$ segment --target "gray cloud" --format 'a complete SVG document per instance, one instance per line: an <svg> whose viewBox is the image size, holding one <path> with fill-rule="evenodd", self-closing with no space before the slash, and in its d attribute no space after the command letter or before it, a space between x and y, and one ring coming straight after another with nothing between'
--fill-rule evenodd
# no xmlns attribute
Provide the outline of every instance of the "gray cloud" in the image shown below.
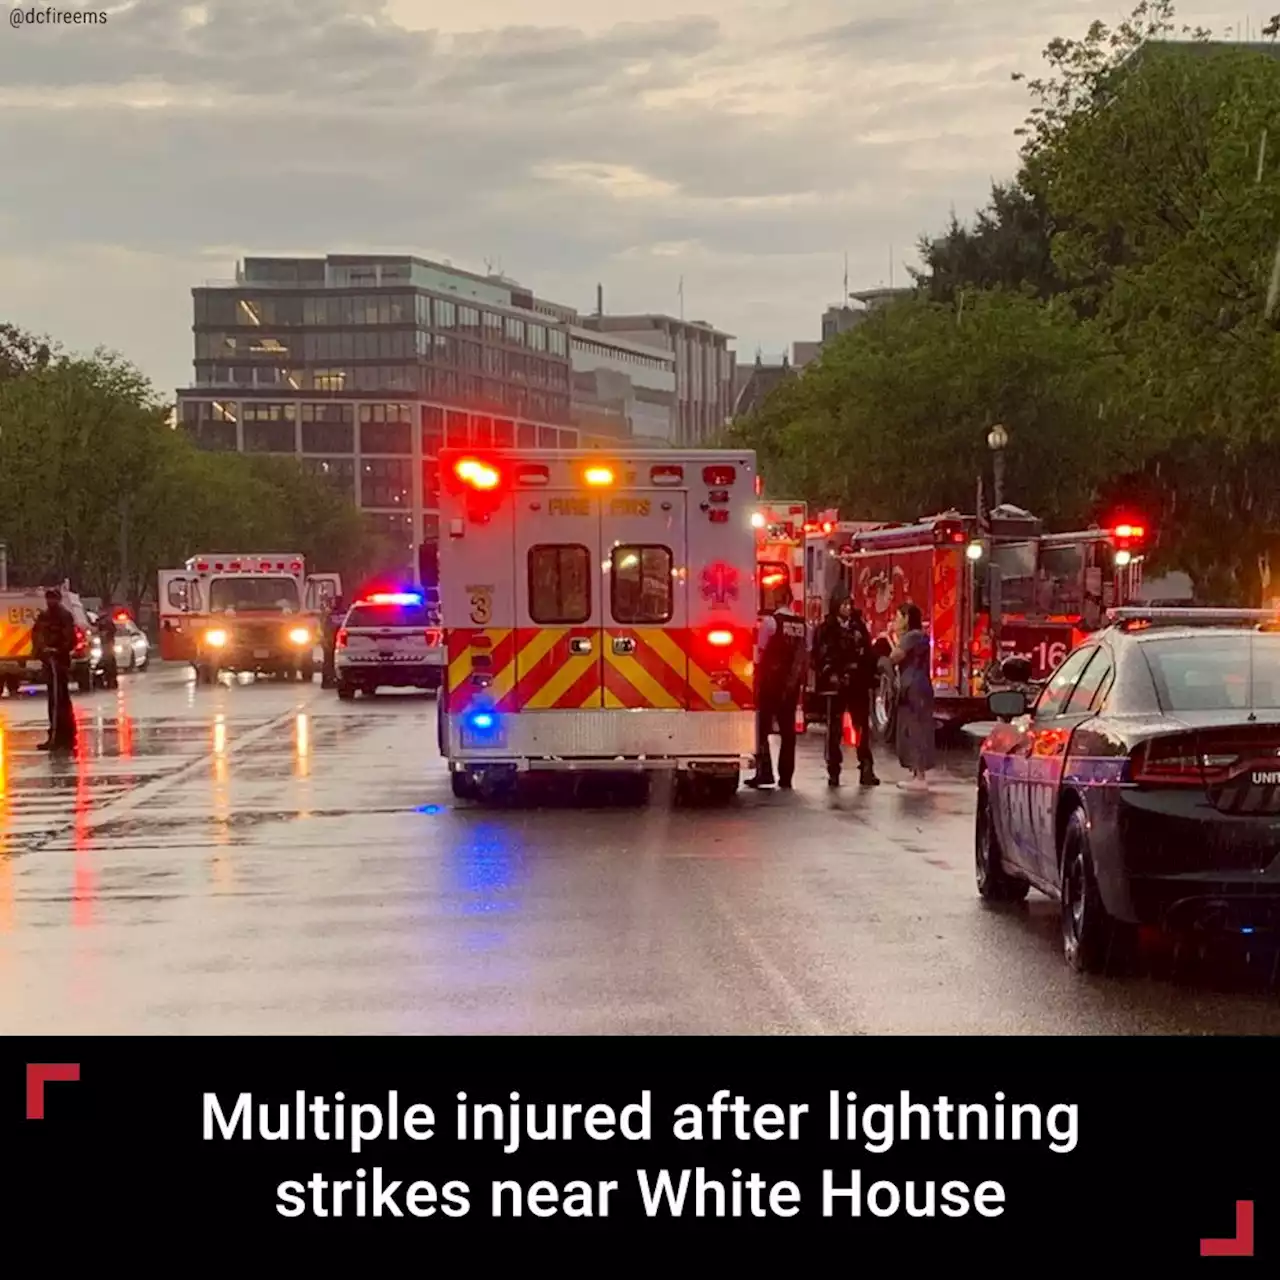
<svg viewBox="0 0 1280 1280"><path fill-rule="evenodd" d="M0 149L6 157L6 217L0 225L0 264L22 262L5 277L3 318L55 328L76 346L104 342L124 349L165 385L188 377L191 279L168 295L153 286L181 268L228 276L236 253L370 248L445 254L473 268L490 256L537 289L589 307L599 279L613 308L672 309L681 273L702 317L741 336L743 355L816 334L821 308L838 298L841 254L850 252L853 287L876 285L886 275L891 243L902 259L921 230L941 227L953 203L964 215L1013 164L1022 93L1007 80L1049 37L1084 26L1072 0L999 0L941 19L920 0L878 6L854 22L831 23L826 0L796 0L786 26L745 19L723 0L714 14L650 23L626 22L592 35L566 27L514 27L471 33L397 27L374 0L208 0L202 25L176 0L137 0L102 28L5 30L0 36ZM113 305L91 315L118 318L118 332L91 332L61 259L75 245L90 256ZM153 282L142 290L136 276L144 260ZM614 0L621 19L640 8Z"/></svg>

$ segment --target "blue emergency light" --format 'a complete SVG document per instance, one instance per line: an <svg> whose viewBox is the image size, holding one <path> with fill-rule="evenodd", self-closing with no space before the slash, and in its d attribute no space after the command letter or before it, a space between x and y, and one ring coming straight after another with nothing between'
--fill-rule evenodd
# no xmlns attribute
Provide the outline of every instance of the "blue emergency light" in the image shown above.
<svg viewBox="0 0 1280 1280"><path fill-rule="evenodd" d="M495 718L490 712L475 712L469 718L469 722L472 728L480 730L486 730L492 728L495 722Z"/></svg>
<svg viewBox="0 0 1280 1280"><path fill-rule="evenodd" d="M368 602L377 605L399 605L406 606L421 605L424 599L421 595L413 593L379 593L369 597Z"/></svg>

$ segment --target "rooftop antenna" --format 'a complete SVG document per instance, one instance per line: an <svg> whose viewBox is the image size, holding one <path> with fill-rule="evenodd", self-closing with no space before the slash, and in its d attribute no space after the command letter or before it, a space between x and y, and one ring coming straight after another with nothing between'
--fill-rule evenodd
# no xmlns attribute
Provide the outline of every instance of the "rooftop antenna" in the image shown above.
<svg viewBox="0 0 1280 1280"><path fill-rule="evenodd" d="M849 287L849 276L848 255L847 250L844 255L844 264L843 283L842 306L847 306L850 294Z"/></svg>
<svg viewBox="0 0 1280 1280"><path fill-rule="evenodd" d="M894 260L894 251L891 243L889 255L889 287L892 291L894 287L894 281L895 277L894 272L895 267Z"/></svg>
<svg viewBox="0 0 1280 1280"><path fill-rule="evenodd" d="M680 310L679 317L682 323L685 317L684 302L684 278L682 274L679 280L678 291Z"/></svg>

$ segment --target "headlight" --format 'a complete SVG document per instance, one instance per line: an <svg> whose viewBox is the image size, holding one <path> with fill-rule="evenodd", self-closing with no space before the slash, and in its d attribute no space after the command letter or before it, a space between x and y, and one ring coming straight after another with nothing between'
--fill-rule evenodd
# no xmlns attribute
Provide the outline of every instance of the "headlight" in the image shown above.
<svg viewBox="0 0 1280 1280"><path fill-rule="evenodd" d="M295 645L304 645L312 642L312 634L307 628L295 628L289 632L289 638Z"/></svg>
<svg viewBox="0 0 1280 1280"><path fill-rule="evenodd" d="M205 639L208 644L213 647L224 647L228 638L225 630L215 629L205 633Z"/></svg>

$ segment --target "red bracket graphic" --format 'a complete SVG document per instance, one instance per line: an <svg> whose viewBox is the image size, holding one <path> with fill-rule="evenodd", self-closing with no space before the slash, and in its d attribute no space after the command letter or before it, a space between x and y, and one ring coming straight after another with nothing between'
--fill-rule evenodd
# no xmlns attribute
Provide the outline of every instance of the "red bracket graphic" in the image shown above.
<svg viewBox="0 0 1280 1280"><path fill-rule="evenodd" d="M1201 1239L1200 1244L1200 1257L1227 1256L1254 1257L1254 1201L1236 1201L1236 1229L1234 1238L1214 1239Z"/></svg>
<svg viewBox="0 0 1280 1280"><path fill-rule="evenodd" d="M43 1120L45 1116L45 1085L50 1082L78 1082L80 1078L80 1064L28 1064L26 1072L26 1116L28 1120Z"/></svg>

